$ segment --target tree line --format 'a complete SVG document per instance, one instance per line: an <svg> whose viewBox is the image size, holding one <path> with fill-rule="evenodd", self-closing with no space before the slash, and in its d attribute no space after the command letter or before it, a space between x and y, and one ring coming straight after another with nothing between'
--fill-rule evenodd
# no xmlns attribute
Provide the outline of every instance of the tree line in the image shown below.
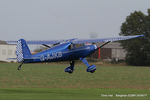
<svg viewBox="0 0 150 100"><path fill-rule="evenodd" d="M126 60L127 64L131 65L142 66L149 66L150 64L150 9L147 9L148 13L146 14L144 14L144 13L140 11L136 11L132 13L128 16L126 18L125 22L122 23L120 35L126 36L127 35L138 35L142 34L146 36L144 37L138 38L131 40L125 41L121 41L121 44L126 51L127 51Z"/></svg>

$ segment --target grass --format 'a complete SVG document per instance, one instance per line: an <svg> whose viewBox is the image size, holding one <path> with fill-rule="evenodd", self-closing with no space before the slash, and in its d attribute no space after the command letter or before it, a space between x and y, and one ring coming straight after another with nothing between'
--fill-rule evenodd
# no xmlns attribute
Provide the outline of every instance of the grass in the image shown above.
<svg viewBox="0 0 150 100"><path fill-rule="evenodd" d="M149 100L150 96L146 94L150 93L150 91L148 90L144 90L126 89L62 89L54 88L56 89L50 88L16 88L12 88L10 89L6 88L4 89L0 89L0 100L121 100L119 99L128 100ZM139 95L143 95L144 96L126 97L118 97L115 95L126 95L128 94L132 95L133 94ZM113 97L107 97L102 95L113 95Z"/></svg>
<svg viewBox="0 0 150 100"><path fill-rule="evenodd" d="M86 67L82 64L77 64L75 68L75 72L72 74L65 73L64 70L68 65L68 64L28 64L23 65L23 67L21 71L16 70L19 64L11 63L0 63L0 100L35 100L78 100L76 99L83 100L97 100L102 99L102 100L106 99L111 100L118 100L122 99L127 100L134 100L132 99L139 100L149 100L150 96L150 67L137 67L131 66L115 65L106 65L108 66L102 65L103 66L97 65L97 69L95 73L94 74L88 73L86 71ZM147 96L139 97L138 96L132 97L118 97L114 96L117 94L121 94L125 95L130 94L143 94ZM108 97L109 94L113 95L113 97Z"/></svg>

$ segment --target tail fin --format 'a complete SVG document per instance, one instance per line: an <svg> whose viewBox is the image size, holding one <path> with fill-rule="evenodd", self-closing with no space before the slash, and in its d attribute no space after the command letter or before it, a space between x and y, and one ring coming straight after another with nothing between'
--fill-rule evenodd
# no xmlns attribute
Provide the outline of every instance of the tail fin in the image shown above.
<svg viewBox="0 0 150 100"><path fill-rule="evenodd" d="M23 62L24 60L24 58L28 58L31 57L31 53L28 46L27 45L25 40L23 39L21 39L17 41L16 53L18 62Z"/></svg>

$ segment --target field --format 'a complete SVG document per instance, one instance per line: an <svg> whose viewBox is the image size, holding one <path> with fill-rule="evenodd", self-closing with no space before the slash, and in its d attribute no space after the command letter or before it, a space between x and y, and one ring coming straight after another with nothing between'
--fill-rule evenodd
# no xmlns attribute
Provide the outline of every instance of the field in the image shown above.
<svg viewBox="0 0 150 100"><path fill-rule="evenodd" d="M121 100L119 99L128 100L149 100L150 98L150 67L136 67L132 66L110 65L97 65L97 69L96 73L92 74L86 72L86 67L82 64L77 64L75 70L76 71L72 74L65 73L64 70L69 64L56 64L52 63L48 64L27 64L23 65L23 67L21 71L16 70L19 64L11 63L0 63L0 100L101 100L106 100L104 99L111 100Z"/></svg>

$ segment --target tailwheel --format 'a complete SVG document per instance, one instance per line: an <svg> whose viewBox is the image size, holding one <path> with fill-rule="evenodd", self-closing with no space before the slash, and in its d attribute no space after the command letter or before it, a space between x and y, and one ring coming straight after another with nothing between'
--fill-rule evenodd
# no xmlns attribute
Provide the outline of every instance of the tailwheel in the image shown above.
<svg viewBox="0 0 150 100"><path fill-rule="evenodd" d="M18 66L17 70L21 70L21 68L23 64L23 62Z"/></svg>

